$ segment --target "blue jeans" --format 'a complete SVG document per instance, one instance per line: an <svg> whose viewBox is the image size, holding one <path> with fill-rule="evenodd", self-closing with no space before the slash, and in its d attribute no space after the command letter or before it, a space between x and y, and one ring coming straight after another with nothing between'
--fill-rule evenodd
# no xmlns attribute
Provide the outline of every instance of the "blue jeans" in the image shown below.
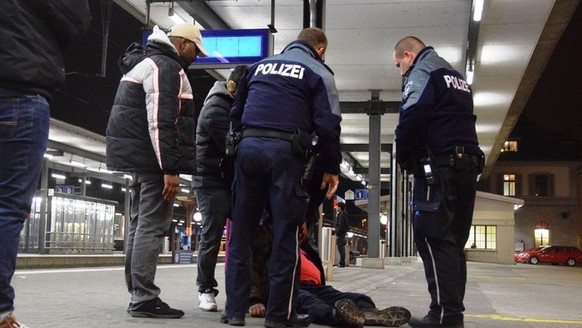
<svg viewBox="0 0 582 328"><path fill-rule="evenodd" d="M126 284L131 297L131 306L157 298L162 290L154 283L158 260L162 241L168 232L171 223L173 211L173 201L163 200L162 193L164 186L163 174L160 170L160 174L134 174L134 180L131 186L132 192L132 199L130 225L126 246L125 273Z"/></svg>
<svg viewBox="0 0 582 328"><path fill-rule="evenodd" d="M2 157L0 161L0 315L13 311L14 289L10 286L11 279L14 274L20 234L25 219L29 216L32 202L37 187L48 139L50 114L49 105L46 99L39 95L28 95L15 90L0 88L0 153Z"/></svg>
<svg viewBox="0 0 582 328"><path fill-rule="evenodd" d="M290 142L276 139L248 137L242 140L239 145L235 167L235 181L233 187L233 210L232 227L229 244L228 263L226 271L226 285L227 299L224 311L228 317L244 318L248 307L250 290L252 257L251 250L251 241L265 207L272 213L272 251L268 269L269 275L269 298L267 304L266 320L278 322L288 319L294 314L299 282L299 248L298 231L305 219L307 204L307 195L301 184L303 164L297 156L293 155Z"/></svg>
<svg viewBox="0 0 582 328"><path fill-rule="evenodd" d="M212 187L195 189L195 193L198 204L198 208L202 216L202 225L199 244L197 262L197 285L200 293L218 286L215 276L215 270L222 237L227 217L230 213L231 192L227 189Z"/></svg>

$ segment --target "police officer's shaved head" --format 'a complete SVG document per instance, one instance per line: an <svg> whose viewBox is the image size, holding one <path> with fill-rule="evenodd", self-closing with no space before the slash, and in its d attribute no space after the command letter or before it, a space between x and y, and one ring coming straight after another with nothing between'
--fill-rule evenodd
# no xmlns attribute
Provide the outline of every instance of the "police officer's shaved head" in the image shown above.
<svg viewBox="0 0 582 328"><path fill-rule="evenodd" d="M422 49L426 47L424 43L418 38L414 36L406 36L396 43L394 50L395 58L399 58L403 56L405 51L414 52L412 53L418 54Z"/></svg>
<svg viewBox="0 0 582 328"><path fill-rule="evenodd" d="M316 50L320 48L326 48L328 41L324 31L318 28L305 28L297 35L297 40L305 42L311 46Z"/></svg>

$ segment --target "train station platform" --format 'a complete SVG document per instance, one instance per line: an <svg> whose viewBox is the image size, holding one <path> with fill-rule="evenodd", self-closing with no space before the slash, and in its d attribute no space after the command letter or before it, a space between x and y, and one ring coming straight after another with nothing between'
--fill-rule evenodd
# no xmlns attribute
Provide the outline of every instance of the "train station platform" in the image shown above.
<svg viewBox="0 0 582 328"><path fill-rule="evenodd" d="M15 314L21 322L32 328L65 327L187 327L191 328L228 327L219 323L219 313L202 312L197 307L196 269L195 264L160 264L156 280L162 291L161 298L171 306L185 311L186 315L180 319L154 319L134 318L126 313L129 295L125 288L123 266L113 266L40 269L18 269L13 279L17 297ZM510 265L469 262L466 298L465 327L471 328L508 327L524 328L559 327L582 327L582 315L579 309L582 305L582 267L518 264ZM370 269L354 266L333 269L333 280L328 283L340 290L369 294L379 307L398 305L408 308L414 315L423 316L428 308L429 300L422 263L415 258L411 261L402 261L387 265L382 269ZM216 270L220 293L217 297L220 312L225 304L224 281L224 263L219 263ZM263 320L247 317L246 327L263 327Z"/></svg>

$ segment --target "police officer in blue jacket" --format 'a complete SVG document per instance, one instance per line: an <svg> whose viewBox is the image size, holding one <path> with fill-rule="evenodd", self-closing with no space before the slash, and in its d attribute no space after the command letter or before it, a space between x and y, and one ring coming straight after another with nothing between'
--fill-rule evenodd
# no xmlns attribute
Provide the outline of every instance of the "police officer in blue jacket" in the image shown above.
<svg viewBox="0 0 582 328"><path fill-rule="evenodd" d="M333 75L322 59L327 47L327 38L324 32L317 28L308 28L301 31L295 41L286 46L280 54L267 58L248 67L239 82L235 103L231 113L233 124L241 131L242 137L237 149L233 190L232 226L226 273L226 285L227 301L220 321L232 325L244 325L244 319L248 306L251 277L251 260L250 241L265 208L272 213L272 250L269 268L269 296L264 327L305 327L309 325L309 317L294 313L299 277L299 232L306 215L307 198L302 179L307 160L305 154L311 146L313 132L318 136L319 162L325 172L320 187L327 190L328 199L334 195L338 185L339 166L341 159L339 138L341 118L338 95Z"/></svg>
<svg viewBox="0 0 582 328"><path fill-rule="evenodd" d="M416 37L409 36L402 39L396 44L393 55L394 62L403 77L403 90L399 121L396 131L396 158L401 167L414 175L413 199L414 213L413 223L415 244L424 264L425 274L431 298L430 310L424 318L412 317L408 323L413 327L463 327L464 298L467 272L464 247L468 239L472 222L477 176L482 170L483 154L479 147L475 126L476 117L473 113L472 91L462 74L453 69L451 65L438 55L432 47L428 47Z"/></svg>

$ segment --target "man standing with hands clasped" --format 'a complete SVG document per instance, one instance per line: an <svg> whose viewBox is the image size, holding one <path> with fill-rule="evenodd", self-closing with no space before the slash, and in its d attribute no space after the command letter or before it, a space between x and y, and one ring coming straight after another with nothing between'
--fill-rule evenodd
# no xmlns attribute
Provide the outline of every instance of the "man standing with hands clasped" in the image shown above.
<svg viewBox="0 0 582 328"><path fill-rule="evenodd" d="M320 184L321 189L327 189L327 199L331 198L337 190L341 156L339 139L341 118L338 95L333 75L322 59L327 47L327 38L324 32L317 28L308 28L301 31L296 40L287 45L282 53L265 59L248 67L239 82L235 103L231 113L232 122L242 134L236 157L233 190L233 214L226 275L227 300L221 322L239 326L245 324L244 318L248 308L251 272L250 241L265 208L272 216L272 251L269 266L269 294L264 327L307 327L310 319L295 312L299 281L299 231L305 219L307 207L307 195L302 180L307 159L305 154L312 146L312 132L319 137L320 163L325 173Z"/></svg>
<svg viewBox="0 0 582 328"><path fill-rule="evenodd" d="M413 224L414 238L419 254L422 258L431 301L428 314L422 318L412 317L409 321L410 327L449 327L460 328L464 326L463 305L467 275L464 249L471 228L477 177L483 167L483 152L479 149L475 125L476 117L473 113L472 91L462 74L453 69L451 65L438 55L432 47L428 47L417 37L409 36L400 40L395 46L393 54L394 63L404 77L399 123L396 129L396 158L402 169L414 174L413 201L414 213Z"/></svg>
<svg viewBox="0 0 582 328"><path fill-rule="evenodd" d="M132 44L119 62L123 74L114 102L106 132L107 144L107 166L111 170L133 173L131 212L129 235L126 244L125 277L128 290L131 295L128 312L132 317L181 318L185 312L170 307L159 298L160 289L154 282L161 243L171 224L174 200L179 188L179 173L194 173L195 149L194 145L195 117L192 90L185 70L198 55L207 56L199 29L190 23L175 25L167 35L155 25L145 48L138 44Z"/></svg>

